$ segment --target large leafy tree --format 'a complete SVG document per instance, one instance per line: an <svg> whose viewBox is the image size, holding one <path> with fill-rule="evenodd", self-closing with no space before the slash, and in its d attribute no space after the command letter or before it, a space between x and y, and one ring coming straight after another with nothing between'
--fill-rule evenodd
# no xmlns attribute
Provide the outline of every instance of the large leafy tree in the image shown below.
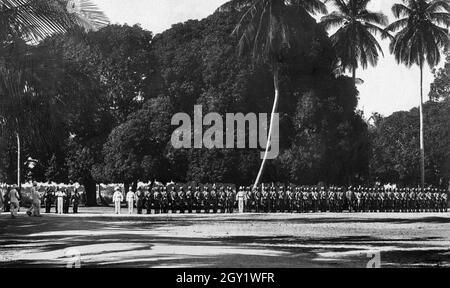
<svg viewBox="0 0 450 288"><path fill-rule="evenodd" d="M173 111L171 104L168 97L160 97L147 101L142 109L130 115L127 121L115 128L111 133L103 148L104 163L97 166L97 178L116 183L134 184L135 189L138 181L169 181L171 180L167 174L167 162L164 156L170 136L170 121Z"/></svg>
<svg viewBox="0 0 450 288"><path fill-rule="evenodd" d="M247 51L251 53L252 59L256 62L262 62L266 63L270 66L273 75L274 97L273 105L272 109L267 143L261 166L255 181L254 186L258 185L264 172L271 144L276 116L280 95L280 74L285 58L292 47L297 42L306 40L305 32L299 22L293 21L296 17L305 17L307 11L314 13L318 11L323 12L326 10L324 6L320 1L306 0L291 1L279 0L260 0L250 1L236 1L225 4L225 7L238 4L237 8L246 10L233 33L240 38L238 46L241 54ZM296 6L295 10L289 8Z"/></svg>
<svg viewBox="0 0 450 288"><path fill-rule="evenodd" d="M403 0L403 3L395 4L392 7L393 14L398 20L390 24L386 29L387 32L396 33L395 37L393 37L390 46L391 53L395 55L397 62L402 63L409 67L413 65L418 65L420 69L420 107L419 111L420 115L420 168L421 182L422 188L425 184L425 162L424 129L423 94L423 70L426 63L431 67L435 66L440 62L442 49L449 47L449 39L448 30L442 26L448 27L450 24L450 1L446 0Z"/></svg>
<svg viewBox="0 0 450 288"><path fill-rule="evenodd" d="M438 101L450 98L450 54L447 50L446 57L446 62L443 67L433 70L434 76L434 81L431 85L431 89L429 95L430 101Z"/></svg>
<svg viewBox="0 0 450 288"><path fill-rule="evenodd" d="M87 33L68 33L61 36L49 37L34 49L34 53L44 60L34 62L34 74L47 81L39 81L40 89L46 91L64 103L62 116L59 120L64 123L65 133L56 134L64 138L64 142L61 146L65 147L65 155L62 155L62 160L67 162L68 180L82 184L86 187L88 205L96 205L96 180L112 181L113 178L107 179L93 176L103 175L99 165L103 160L102 149L110 133L114 128L127 120L128 114L132 114L141 108L143 101L149 97L149 76L154 66L150 51L150 44L152 33L144 30L138 26L127 26L111 25L100 30ZM56 154L58 162L60 161L60 154ZM47 67L49 71L40 68Z"/></svg>
<svg viewBox="0 0 450 288"><path fill-rule="evenodd" d="M328 15L322 17L321 21L326 29L335 28L339 28L331 37L335 49L339 58L342 71L351 70L354 82L356 85L356 70L360 65L364 70L369 64L373 66L377 64L380 54L383 55L382 49L375 36L380 35L384 33L382 26L388 25L388 18L381 12L374 12L367 9L370 0L330 0L327 2L332 2L337 10Z"/></svg>
<svg viewBox="0 0 450 288"><path fill-rule="evenodd" d="M9 46L15 46L18 39L36 43L55 33L61 33L80 26L86 29L97 29L106 25L108 21L105 15L89 0L0 0L0 51ZM22 103L31 96L36 95L31 81L24 72L29 64L25 61L21 61L22 65L15 65L4 68L0 71L0 78L3 82L0 92L1 97L0 114L3 122L16 134L17 142L17 183L21 186L21 158L20 154L21 146L21 130L31 130L28 126L34 122L30 118L39 115L36 111L23 111ZM15 56L27 59L18 49ZM36 106L30 105L30 109ZM4 65L6 61L1 61ZM22 119L18 118L23 115Z"/></svg>
<svg viewBox="0 0 450 288"><path fill-rule="evenodd" d="M419 136L417 133L417 123L419 120L418 108L415 108L410 111L404 112L397 112L386 118L380 117L370 129L371 138L372 154L370 165L370 171L373 179L387 183L398 183L402 185L420 185L419 173L420 169L419 161L420 157L419 149ZM429 102L425 104L425 120L428 128L425 132L425 139L428 153L425 158L426 182L435 186L439 186L446 189L450 180L450 130L447 125L443 125L443 123L450 123L450 100L446 99L440 102Z"/></svg>
<svg viewBox="0 0 450 288"><path fill-rule="evenodd" d="M280 121L280 156L274 161L269 161L262 181L275 182L316 183L320 181L346 183L351 179L358 178L356 174L363 174L368 166L364 148L366 127L355 111L357 104L356 90L350 78L334 76L335 53L325 31L305 11L302 17L295 17L296 24L303 29L302 45L291 41L292 48L283 65L282 81L283 96L279 101ZM237 38L230 36L245 9L222 10L201 21L190 21L175 26L154 38L153 45L158 64L154 83L161 85L158 94L168 95L176 111L191 114L195 104L203 105L203 114L214 112L224 115L231 112L254 113L263 113L271 110L273 103L273 76L268 63L252 63L250 54L240 55L236 52ZM260 167L260 152L254 149L205 149L172 149L167 156L172 164L170 174L175 181L220 182L233 182L252 185ZM311 153L303 153L311 147ZM288 7L295 12L296 7Z"/></svg>

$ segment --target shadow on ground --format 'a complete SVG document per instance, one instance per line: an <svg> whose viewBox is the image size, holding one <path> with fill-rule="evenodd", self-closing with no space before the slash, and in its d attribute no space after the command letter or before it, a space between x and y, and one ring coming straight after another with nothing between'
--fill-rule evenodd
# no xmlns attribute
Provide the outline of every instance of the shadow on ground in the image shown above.
<svg viewBox="0 0 450 288"><path fill-rule="evenodd" d="M82 267L222 267L226 268L271 267L351 267L365 268L370 258L370 252L376 251L381 253L382 267L450 267L450 236L448 232L450 218L446 214L442 216L422 217L398 216L394 219L379 217L373 218L363 215L335 218L328 216L319 217L299 216L269 218L263 215L239 216L217 216L135 217L124 216L118 217L84 215L73 217L46 215L42 218L30 218L23 216L13 220L5 216L0 216L0 267L65 267L69 260L65 253L70 248L78 250L81 255ZM375 229L392 229L396 227L404 232L381 235L365 235L372 224ZM427 225L427 229L435 229L436 233L423 233L414 230L414 225ZM252 229L261 235L248 235L248 229ZM258 232L268 228L274 227L272 233ZM292 229L292 235L278 236L281 232L289 234ZM230 229L224 237L222 229ZM316 233L315 227L323 227ZM278 234L276 229L282 229Z"/></svg>

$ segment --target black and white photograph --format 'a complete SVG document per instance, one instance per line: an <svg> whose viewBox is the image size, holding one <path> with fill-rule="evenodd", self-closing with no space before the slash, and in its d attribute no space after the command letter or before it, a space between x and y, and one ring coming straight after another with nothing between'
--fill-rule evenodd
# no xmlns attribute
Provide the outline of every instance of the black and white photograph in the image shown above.
<svg viewBox="0 0 450 288"><path fill-rule="evenodd" d="M450 33L450 0L0 0L0 268L119 268L170 268L181 272L167 279L167 285L199 285L191 287L216 287L221 284L282 287L277 268L450 268Z"/></svg>

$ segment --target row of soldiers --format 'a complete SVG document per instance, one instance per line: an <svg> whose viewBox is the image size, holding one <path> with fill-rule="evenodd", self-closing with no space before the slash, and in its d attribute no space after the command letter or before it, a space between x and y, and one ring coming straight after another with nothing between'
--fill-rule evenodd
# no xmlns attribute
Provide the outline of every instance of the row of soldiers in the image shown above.
<svg viewBox="0 0 450 288"><path fill-rule="evenodd" d="M140 187L136 193L136 204L139 215L143 213L143 209L147 210L147 214L156 213L156 214L180 211L181 214L187 212L206 213L233 213L236 208L245 212L268 213L286 212L295 213L324 212L341 212L345 211L354 212L446 212L448 207L448 196L446 191L432 188L421 189L417 188L393 188L337 187L330 187L282 186L278 187L265 185L261 185L256 189L242 186L238 189L228 186L215 185L195 186L197 187L172 185L155 187L150 190Z"/></svg>
<svg viewBox="0 0 450 288"><path fill-rule="evenodd" d="M160 186L147 190L139 187L135 195L138 214L142 214L145 207L147 214L155 213L156 214L180 211L180 213L194 213L199 213L203 212L208 213L212 212L215 213L219 212L224 213L233 213L237 201L236 196L236 191L229 187L221 186L216 189L216 187L210 188L206 186L202 188L198 186L194 188L190 186L186 187L178 186Z"/></svg>
<svg viewBox="0 0 450 288"><path fill-rule="evenodd" d="M60 189L58 186L54 191L53 188L47 188L44 193L42 197L43 202L45 207L45 213L51 213L52 205L55 205L55 214L68 214L70 206L72 205L74 214L78 213L78 207L80 203L81 199L80 194L77 189L72 193L67 189Z"/></svg>

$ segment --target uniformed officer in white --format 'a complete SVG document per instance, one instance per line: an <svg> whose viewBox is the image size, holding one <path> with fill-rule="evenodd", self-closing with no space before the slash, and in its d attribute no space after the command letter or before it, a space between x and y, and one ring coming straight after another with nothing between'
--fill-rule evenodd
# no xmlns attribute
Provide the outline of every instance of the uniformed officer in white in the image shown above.
<svg viewBox="0 0 450 288"><path fill-rule="evenodd" d="M63 206L64 194L65 196L64 191L63 193L59 187L58 187L55 195L57 199L57 213L59 214L63 214Z"/></svg>
<svg viewBox="0 0 450 288"><path fill-rule="evenodd" d="M115 205L115 214L120 214L121 212L121 203L123 200L123 196L119 187L116 187L113 196L113 201Z"/></svg>
<svg viewBox="0 0 450 288"><path fill-rule="evenodd" d="M128 214L133 214L134 207L134 203L136 196L134 192L130 190L127 194L126 197L126 198L128 205Z"/></svg>
<svg viewBox="0 0 450 288"><path fill-rule="evenodd" d="M238 207L239 213L244 213L244 202L246 198L246 193L244 187L241 186L237 194L236 195L236 201L238 201Z"/></svg>

